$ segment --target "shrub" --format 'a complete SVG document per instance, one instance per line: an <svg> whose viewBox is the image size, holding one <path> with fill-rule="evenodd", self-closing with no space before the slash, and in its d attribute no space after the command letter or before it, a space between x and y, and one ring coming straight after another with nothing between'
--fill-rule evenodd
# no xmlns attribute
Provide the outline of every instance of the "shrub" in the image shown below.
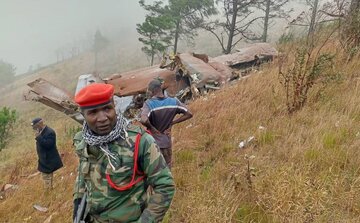
<svg viewBox="0 0 360 223"><path fill-rule="evenodd" d="M308 98L309 91L314 85L318 83L327 84L330 80L335 79L334 77L338 75L333 69L333 63L334 55L329 54L325 53L321 53L320 50L318 52L314 52L313 49L303 48L298 48L294 57L294 61L290 67L284 72L280 69L280 82L283 86L286 94L286 103L289 114L301 109L305 104Z"/></svg>
<svg viewBox="0 0 360 223"><path fill-rule="evenodd" d="M10 133L16 120L16 111L6 107L3 107L0 111L0 151L5 148L5 147L7 144L9 139Z"/></svg>
<svg viewBox="0 0 360 223"><path fill-rule="evenodd" d="M278 44L286 44L294 42L295 38L294 33L287 33L282 34L278 40Z"/></svg>

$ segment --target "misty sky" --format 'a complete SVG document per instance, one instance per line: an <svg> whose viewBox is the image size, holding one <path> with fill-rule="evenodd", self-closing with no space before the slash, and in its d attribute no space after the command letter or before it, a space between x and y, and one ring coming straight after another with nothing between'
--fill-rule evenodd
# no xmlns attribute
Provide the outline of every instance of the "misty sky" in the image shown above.
<svg viewBox="0 0 360 223"><path fill-rule="evenodd" d="M0 59L13 64L17 67L16 73L20 74L26 72L31 64L35 68L38 64L45 65L51 63L56 62L56 57L55 50L80 40L92 37L93 33L98 29L106 36L121 32L121 30L130 30L136 33L136 23L142 22L144 18L144 11L139 5L137 0L0 0Z"/></svg>
<svg viewBox="0 0 360 223"><path fill-rule="evenodd" d="M107 39L115 38L123 42L130 38L137 39L136 24L143 22L144 18L145 12L139 5L137 0L0 0L0 59L15 65L17 74L25 73L31 65L34 69L39 65L46 65L57 61L56 51L60 49L70 53L69 47L76 46L80 48L84 48L83 43L91 44L95 32L98 28ZM303 8L298 4L294 2L288 6L298 12ZM269 33L273 32L271 31L276 27L270 27ZM146 0L147 4L154 0Z"/></svg>

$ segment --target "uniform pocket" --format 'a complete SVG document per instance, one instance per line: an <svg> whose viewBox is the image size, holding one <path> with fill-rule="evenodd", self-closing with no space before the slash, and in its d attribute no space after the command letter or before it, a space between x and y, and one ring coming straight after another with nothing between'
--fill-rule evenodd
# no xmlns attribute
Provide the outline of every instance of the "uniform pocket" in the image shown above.
<svg viewBox="0 0 360 223"><path fill-rule="evenodd" d="M80 163L80 172L85 175L89 174L90 167L90 163L86 160L82 160Z"/></svg>

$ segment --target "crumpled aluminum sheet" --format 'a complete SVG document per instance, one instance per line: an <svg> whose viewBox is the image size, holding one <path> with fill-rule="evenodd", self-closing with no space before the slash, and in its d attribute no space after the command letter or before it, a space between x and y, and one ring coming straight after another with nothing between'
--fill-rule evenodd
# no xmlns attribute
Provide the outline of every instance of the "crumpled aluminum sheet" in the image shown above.
<svg viewBox="0 0 360 223"><path fill-rule="evenodd" d="M147 87L149 82L155 78L160 78L164 80L163 86L167 91L168 95L175 96L177 92L184 88L188 86L184 80L176 78L175 71L164 69L159 68L159 64L154 66L140 69L118 74L114 74L108 78L103 80L105 83L112 84L115 89L115 95L120 96L120 97L134 95L146 93Z"/></svg>
<svg viewBox="0 0 360 223"><path fill-rule="evenodd" d="M212 60L216 61L228 66L233 66L239 64L253 61L255 59L255 55L268 56L272 56L274 57L278 55L278 51L271 45L267 43L255 43L240 49L236 52L231 54L223 55L216 57L212 58Z"/></svg>
<svg viewBox="0 0 360 223"><path fill-rule="evenodd" d="M55 102L60 103L66 101L68 101L73 102L73 98L70 93L41 78L39 78L32 82L28 83L28 86L32 88L32 91L36 92L39 95L46 95L47 98Z"/></svg>
<svg viewBox="0 0 360 223"><path fill-rule="evenodd" d="M187 53L181 53L183 54L179 54L179 57L183 66L184 66L189 73L190 76L197 74L197 78L199 79L198 83L196 85L197 87L201 87L205 86L206 83L215 81L220 83L223 82L223 75L214 68L207 63L200 59L195 57L191 54Z"/></svg>

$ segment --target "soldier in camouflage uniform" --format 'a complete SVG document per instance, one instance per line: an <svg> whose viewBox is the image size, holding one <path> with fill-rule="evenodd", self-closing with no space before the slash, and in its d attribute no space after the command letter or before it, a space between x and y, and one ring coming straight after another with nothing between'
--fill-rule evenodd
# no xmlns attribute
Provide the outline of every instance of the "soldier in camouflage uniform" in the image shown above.
<svg viewBox="0 0 360 223"><path fill-rule="evenodd" d="M120 114L116 115L112 98L114 87L106 84L91 84L80 91L75 97L75 101L79 104L85 119L83 131L76 134L74 138L75 150L80 159L78 174L75 184L74 195L74 214L82 196L87 193L87 204L85 212L86 222L102 223L107 222L160 222L163 218L171 203L175 189L173 178L152 136L139 127L126 127L126 121ZM153 193L147 193L148 186L153 187Z"/></svg>

